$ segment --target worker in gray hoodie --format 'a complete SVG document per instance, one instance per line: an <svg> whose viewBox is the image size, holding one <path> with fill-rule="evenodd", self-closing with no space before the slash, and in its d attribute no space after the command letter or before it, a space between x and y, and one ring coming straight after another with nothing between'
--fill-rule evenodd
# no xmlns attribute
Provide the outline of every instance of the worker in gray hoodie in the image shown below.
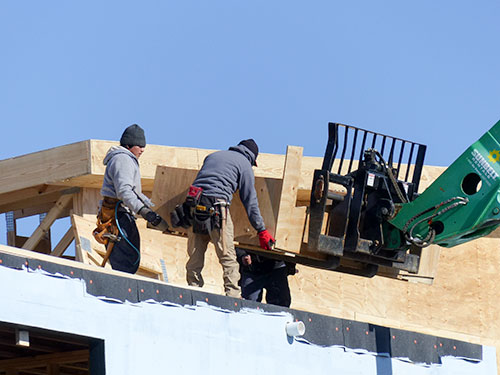
<svg viewBox="0 0 500 375"><path fill-rule="evenodd" d="M94 236L98 241L107 245L107 254L102 265L104 266L108 258L113 269L135 274L139 266L140 258L140 237L135 221L134 214L138 214L148 221L153 228L163 231L168 229L166 222L150 208L153 204L141 191L141 179L138 160L144 151L146 144L144 131L137 123L125 128L120 140L120 146L114 146L109 149L103 162L106 167L101 193L103 198L98 216L98 227L94 232ZM109 240L113 243L110 247Z"/></svg>
<svg viewBox="0 0 500 375"><path fill-rule="evenodd" d="M225 294L234 297L240 297L238 282L240 277L234 244L234 229L229 210L233 194L238 190L242 202L246 210L249 221L258 234L261 247L265 249L270 249L275 240L266 229L259 209L252 166L257 166L258 147L253 139L242 140L237 146L224 151L218 151L207 156L188 194L188 200L192 208L193 215L193 227L188 230L188 261L186 265L187 281L189 285L202 287L204 283L201 273L204 265L204 256L209 242L213 241L219 261L223 268L223 278Z"/></svg>

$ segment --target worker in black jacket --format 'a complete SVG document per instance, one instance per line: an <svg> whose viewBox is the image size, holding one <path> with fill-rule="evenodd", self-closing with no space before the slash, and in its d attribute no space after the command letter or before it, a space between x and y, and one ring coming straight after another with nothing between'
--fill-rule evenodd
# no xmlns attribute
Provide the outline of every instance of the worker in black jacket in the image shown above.
<svg viewBox="0 0 500 375"><path fill-rule="evenodd" d="M238 284L240 277L234 244L234 229L229 210L233 194L238 190L240 198L246 210L249 221L258 234L260 246L265 249L271 249L274 239L266 229L259 209L255 187L255 181L252 166L257 166L258 146L252 138L240 142L237 146L231 147L227 150L212 153L205 158L203 165L190 189L191 198L196 202L193 207L193 227L188 230L188 261L186 265L186 277L189 285L202 287L204 283L201 273L204 265L204 257L209 241L213 242L218 257L223 269L223 278L225 294L232 297L240 297L240 290Z"/></svg>
<svg viewBox="0 0 500 375"><path fill-rule="evenodd" d="M247 252L243 249L237 248L237 259L240 265L241 280L240 281L242 298L246 299L261 302L263 298L263 290L266 290L265 299L267 303L282 306L289 307L291 303L291 296L288 281L288 275L292 275L296 273L295 264L273 259Z"/></svg>

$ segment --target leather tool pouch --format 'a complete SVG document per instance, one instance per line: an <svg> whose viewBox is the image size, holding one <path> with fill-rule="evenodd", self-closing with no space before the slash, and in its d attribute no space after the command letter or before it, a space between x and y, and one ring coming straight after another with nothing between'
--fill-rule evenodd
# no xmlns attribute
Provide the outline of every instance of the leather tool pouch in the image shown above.
<svg viewBox="0 0 500 375"><path fill-rule="evenodd" d="M97 216L97 220L96 227L93 231L93 235L97 242L102 244L107 245L109 241L109 235L118 236L118 230L115 219L115 208L119 201L104 197L102 205Z"/></svg>

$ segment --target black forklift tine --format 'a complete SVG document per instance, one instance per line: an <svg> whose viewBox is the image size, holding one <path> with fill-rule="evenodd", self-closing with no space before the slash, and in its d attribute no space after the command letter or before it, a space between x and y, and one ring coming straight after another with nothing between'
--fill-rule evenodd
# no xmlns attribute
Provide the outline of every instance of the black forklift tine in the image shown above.
<svg viewBox="0 0 500 375"><path fill-rule="evenodd" d="M402 144L401 145L400 152L398 160L397 171L397 177L399 176L401 164L404 152L404 150L406 142L403 140L401 140Z"/></svg>
<svg viewBox="0 0 500 375"><path fill-rule="evenodd" d="M414 144L412 141L410 151L408 159L406 172L405 175L405 181L408 182L409 182L408 179L409 175L410 167L412 163L412 159L415 146L415 142Z"/></svg>
<svg viewBox="0 0 500 375"><path fill-rule="evenodd" d="M386 136L383 136L382 140L381 151L380 149L380 153L384 158L384 153L386 140Z"/></svg>
<svg viewBox="0 0 500 375"><path fill-rule="evenodd" d="M362 130L364 134L363 133L363 138L360 150L360 155L358 161L359 161L358 165L360 164L363 159L363 155L365 146L368 133L368 131Z"/></svg>
<svg viewBox="0 0 500 375"><path fill-rule="evenodd" d="M391 137L392 139L391 147L390 149L388 161L389 166L392 167L393 165L393 158L395 146L396 139Z"/></svg>
<svg viewBox="0 0 500 375"><path fill-rule="evenodd" d="M338 174L341 174L341 171L345 155L348 139L349 127L346 126L344 129L345 133L344 135L344 139L341 157L340 156L340 161L338 170Z"/></svg>
<svg viewBox="0 0 500 375"><path fill-rule="evenodd" d="M423 167L423 164L426 151L426 146L424 145L419 145L418 149L417 154L413 176L412 183L415 184L415 191L418 191L418 188L422 171Z"/></svg>
<svg viewBox="0 0 500 375"><path fill-rule="evenodd" d="M355 153L357 140L359 128L355 128L352 150L348 169L348 173L350 173L352 169L352 166Z"/></svg>
<svg viewBox="0 0 500 375"><path fill-rule="evenodd" d="M323 162L322 169L325 170L331 171L337 150L338 146L338 124L334 123L329 123L328 140L327 146L324 157Z"/></svg>
<svg viewBox="0 0 500 375"><path fill-rule="evenodd" d="M373 138L371 147L372 149L375 148L376 141L378 133L377 135L377 133L373 133Z"/></svg>

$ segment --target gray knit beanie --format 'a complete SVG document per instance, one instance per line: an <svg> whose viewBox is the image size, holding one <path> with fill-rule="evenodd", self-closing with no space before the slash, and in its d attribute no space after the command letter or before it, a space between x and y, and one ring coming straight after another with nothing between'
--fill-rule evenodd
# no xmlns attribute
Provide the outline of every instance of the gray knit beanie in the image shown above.
<svg viewBox="0 0 500 375"><path fill-rule="evenodd" d="M137 124L133 124L126 128L121 137L120 142L120 146L135 146L144 147L146 146L146 142L144 130Z"/></svg>

